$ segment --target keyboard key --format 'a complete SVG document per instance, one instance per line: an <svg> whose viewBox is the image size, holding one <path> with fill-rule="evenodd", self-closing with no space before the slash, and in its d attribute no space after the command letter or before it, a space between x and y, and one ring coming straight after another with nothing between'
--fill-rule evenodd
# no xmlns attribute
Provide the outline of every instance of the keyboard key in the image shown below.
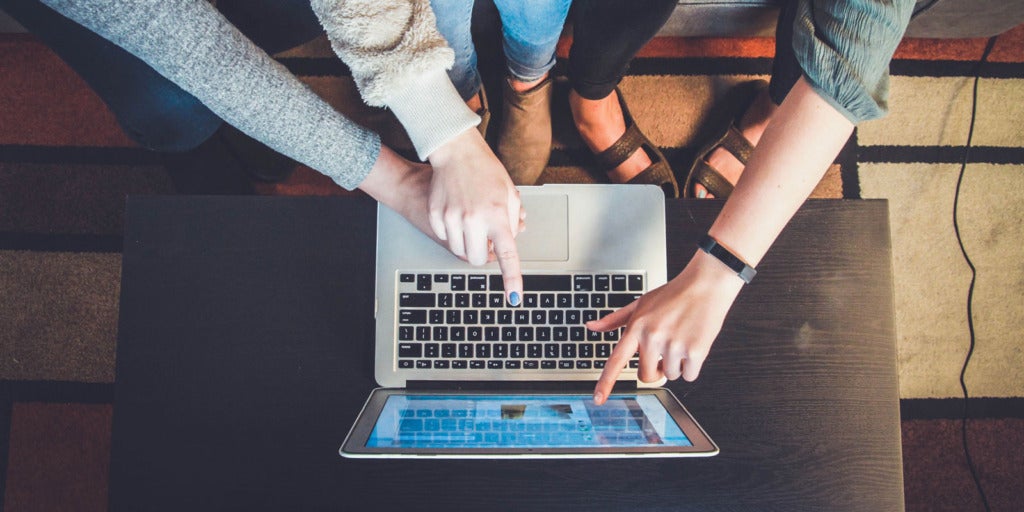
<svg viewBox="0 0 1024 512"><path fill-rule="evenodd" d="M559 357L560 353L559 346L558 344L544 344L544 357L546 358L553 359Z"/></svg>
<svg viewBox="0 0 1024 512"><path fill-rule="evenodd" d="M401 274L400 275L400 282L403 283L412 283L416 281L416 277L414 274L408 273L403 273Z"/></svg>
<svg viewBox="0 0 1024 512"><path fill-rule="evenodd" d="M455 307L460 308L468 308L470 304L470 294L466 293L456 293L455 296Z"/></svg>
<svg viewBox="0 0 1024 512"><path fill-rule="evenodd" d="M438 307L449 308L453 306L453 294L449 293L442 293L438 295Z"/></svg>
<svg viewBox="0 0 1024 512"><path fill-rule="evenodd" d="M610 291L610 275L596 275L594 281L594 287L595 291Z"/></svg>
<svg viewBox="0 0 1024 512"><path fill-rule="evenodd" d="M441 345L441 357L451 359L456 357L456 349L457 345L454 343L445 343Z"/></svg>
<svg viewBox="0 0 1024 512"><path fill-rule="evenodd" d="M496 315L494 311L489 310L485 310L480 312L480 323L485 325L494 324L496 319Z"/></svg>
<svg viewBox="0 0 1024 512"><path fill-rule="evenodd" d="M434 282L439 283L445 283L449 282L449 275L447 274L435 274L433 280L434 278Z"/></svg>
<svg viewBox="0 0 1024 512"><path fill-rule="evenodd" d="M539 343L531 343L526 346L526 351L527 357L534 359L538 359L542 357L543 351L543 346Z"/></svg>
<svg viewBox="0 0 1024 512"><path fill-rule="evenodd" d="M416 329L416 341L429 341L431 338L431 328L427 326L417 326Z"/></svg>
<svg viewBox="0 0 1024 512"><path fill-rule="evenodd" d="M416 368L419 369L428 369L432 367L431 361L427 360L417 360L416 363Z"/></svg>
<svg viewBox="0 0 1024 512"><path fill-rule="evenodd" d="M448 330L447 326L434 326L432 333L432 339L435 341L448 341Z"/></svg>
<svg viewBox="0 0 1024 512"><path fill-rule="evenodd" d="M523 361L523 369L530 369L530 370L539 368L539 363L538 361L530 360L525 360L527 361Z"/></svg>
<svg viewBox="0 0 1024 512"><path fill-rule="evenodd" d="M625 275L613 275L611 281L612 279L612 291L627 291L627 279Z"/></svg>
<svg viewBox="0 0 1024 512"><path fill-rule="evenodd" d="M401 343L398 345L399 351L399 358L417 358L422 356L422 345L417 343Z"/></svg>
<svg viewBox="0 0 1024 512"><path fill-rule="evenodd" d="M574 361L568 360L560 360L562 361L558 361L558 368L561 369L573 369L575 365L574 366Z"/></svg>
<svg viewBox="0 0 1024 512"><path fill-rule="evenodd" d="M514 341L518 338L516 336L517 332L516 328L512 326L501 327L501 341Z"/></svg>
<svg viewBox="0 0 1024 512"><path fill-rule="evenodd" d="M510 358L521 359L525 357L526 349L526 345L522 343L514 343L509 346L510 352Z"/></svg>
<svg viewBox="0 0 1024 512"><path fill-rule="evenodd" d="M484 369L486 366L486 362L482 360L471 360L470 363L470 368L473 369Z"/></svg>
<svg viewBox="0 0 1024 512"><path fill-rule="evenodd" d="M440 351L440 345L436 343L429 343L424 345L424 356L428 358L435 358L439 357Z"/></svg>
<svg viewBox="0 0 1024 512"><path fill-rule="evenodd" d="M598 308L602 308L606 307L606 295L602 293L598 293L591 295L590 300L591 302L590 307Z"/></svg>
<svg viewBox="0 0 1024 512"><path fill-rule="evenodd" d="M505 362L505 369L520 369L521 367L521 361L509 360Z"/></svg>
<svg viewBox="0 0 1024 512"><path fill-rule="evenodd" d="M585 329L582 327L570 327L569 340L575 342L584 341L585 337Z"/></svg>
<svg viewBox="0 0 1024 512"><path fill-rule="evenodd" d="M468 343L459 343L458 346L458 357L462 359L467 359L473 357L473 345Z"/></svg>
<svg viewBox="0 0 1024 512"><path fill-rule="evenodd" d="M471 291L487 291L488 288L487 283L487 276L483 275L469 275L468 280L467 289Z"/></svg>
<svg viewBox="0 0 1024 512"><path fill-rule="evenodd" d="M499 341L500 337L499 327L484 327L484 340L490 342Z"/></svg>
<svg viewBox="0 0 1024 512"><path fill-rule="evenodd" d="M514 313L514 320L515 324L520 325L529 324L530 320L530 312L525 310L516 310Z"/></svg>
<svg viewBox="0 0 1024 512"><path fill-rule="evenodd" d="M452 326L450 328L449 337L451 341L455 341L457 342L466 340L465 328L461 326Z"/></svg>
<svg viewBox="0 0 1024 512"><path fill-rule="evenodd" d="M504 325L508 325L512 323L512 319L513 315L511 310L499 310L497 313L498 320L498 324Z"/></svg>
<svg viewBox="0 0 1024 512"><path fill-rule="evenodd" d="M573 282L573 291L593 291L593 275L575 275Z"/></svg>
<svg viewBox="0 0 1024 512"><path fill-rule="evenodd" d="M410 369L414 367L414 361L410 359L403 359L398 361L398 367L401 369Z"/></svg>
<svg viewBox="0 0 1024 512"><path fill-rule="evenodd" d="M618 308L628 305L641 296L639 294L619 293L611 293L607 295L607 307Z"/></svg>
<svg viewBox="0 0 1024 512"><path fill-rule="evenodd" d="M606 359L610 357L611 351L611 344L602 343L596 345L596 356L602 359Z"/></svg>
<svg viewBox="0 0 1024 512"><path fill-rule="evenodd" d="M566 310L565 313L565 324L576 325L580 324L582 319L580 311L576 310Z"/></svg>
<svg viewBox="0 0 1024 512"><path fill-rule="evenodd" d="M539 298L538 294L534 293L524 293L523 300L523 307L528 308L534 308L538 307L539 303Z"/></svg>
<svg viewBox="0 0 1024 512"><path fill-rule="evenodd" d="M549 309L555 307L555 294L552 293L540 294L539 307Z"/></svg>
<svg viewBox="0 0 1024 512"><path fill-rule="evenodd" d="M503 291L503 276L499 274L492 274L489 278L489 290L494 291Z"/></svg>
<svg viewBox="0 0 1024 512"><path fill-rule="evenodd" d="M523 274L524 290L540 292L547 291L563 291L571 289L571 277L568 275Z"/></svg>
<svg viewBox="0 0 1024 512"><path fill-rule="evenodd" d="M545 361L541 361L541 368L544 369L555 369L557 366L557 362L553 360L543 360Z"/></svg>
<svg viewBox="0 0 1024 512"><path fill-rule="evenodd" d="M446 360L439 360L441 359L433 361L433 368L438 369L446 369L450 367L450 362Z"/></svg>
<svg viewBox="0 0 1024 512"><path fill-rule="evenodd" d="M430 291L432 288L431 284L432 282L432 276L428 274L417 274L417 290L422 291Z"/></svg>
<svg viewBox="0 0 1024 512"><path fill-rule="evenodd" d="M629 291L643 291L643 275L630 274L628 278Z"/></svg>
<svg viewBox="0 0 1024 512"><path fill-rule="evenodd" d="M566 293L561 293L556 295L556 307L563 309L570 308L572 307L572 294Z"/></svg>
<svg viewBox="0 0 1024 512"><path fill-rule="evenodd" d="M401 341L410 341L414 339L414 328L411 326L399 326L399 335L398 339Z"/></svg>
<svg viewBox="0 0 1024 512"><path fill-rule="evenodd" d="M449 325L456 325L461 323L461 311L456 309L446 311L445 319L445 323Z"/></svg>
<svg viewBox="0 0 1024 512"><path fill-rule="evenodd" d="M487 294L481 293L472 293L472 307L477 308L483 308L487 307Z"/></svg>
<svg viewBox="0 0 1024 512"><path fill-rule="evenodd" d="M490 369L501 369L503 366L503 362L499 360L491 360L487 361L487 368Z"/></svg>
<svg viewBox="0 0 1024 512"><path fill-rule="evenodd" d="M564 359L571 359L576 358L576 345L569 343L561 345L561 357Z"/></svg>
<svg viewBox="0 0 1024 512"><path fill-rule="evenodd" d="M545 324L547 320L547 312L543 310L535 310L530 313L530 318L531 324Z"/></svg>
<svg viewBox="0 0 1024 512"><path fill-rule="evenodd" d="M401 310L399 313L399 323L404 324L421 324L426 323L427 315L427 310Z"/></svg>
<svg viewBox="0 0 1024 512"><path fill-rule="evenodd" d="M589 294L578 293L573 296L574 299L573 304L575 308L580 308L580 309L589 307Z"/></svg>
<svg viewBox="0 0 1024 512"><path fill-rule="evenodd" d="M553 330L553 341L559 342L568 341L568 327L554 327Z"/></svg>
<svg viewBox="0 0 1024 512"><path fill-rule="evenodd" d="M478 326L472 326L467 328L466 336L466 340L471 341L481 341L482 339L483 329Z"/></svg>
<svg viewBox="0 0 1024 512"><path fill-rule="evenodd" d="M435 295L431 293L401 293L399 306L403 308L430 308L435 307Z"/></svg>
<svg viewBox="0 0 1024 512"><path fill-rule="evenodd" d="M452 364L452 369L464 369L468 368L468 362L464 360L455 360L451 362Z"/></svg>
<svg viewBox="0 0 1024 512"><path fill-rule="evenodd" d="M529 342L534 340L534 327L520 327L518 330L518 340L520 341Z"/></svg>
<svg viewBox="0 0 1024 512"><path fill-rule="evenodd" d="M589 359L594 357L594 345L587 343L585 344L580 344L578 348L579 348L579 357Z"/></svg>
<svg viewBox="0 0 1024 512"><path fill-rule="evenodd" d="M494 293L488 294L489 307L494 308L501 308L505 306L505 300L503 294Z"/></svg>
<svg viewBox="0 0 1024 512"><path fill-rule="evenodd" d="M593 366L592 365L591 361L583 360L580 360L576 361L576 368L579 369L589 369Z"/></svg>
<svg viewBox="0 0 1024 512"><path fill-rule="evenodd" d="M535 334L536 334L535 339L538 341L546 342L551 340L551 327L537 327Z"/></svg>
<svg viewBox="0 0 1024 512"><path fill-rule="evenodd" d="M444 324L444 312L441 310L431 310L429 313L429 319L430 317L429 324Z"/></svg>
<svg viewBox="0 0 1024 512"><path fill-rule="evenodd" d="M476 351L475 357L483 359L490 358L491 356L491 345L485 344L477 344L475 347L475 353Z"/></svg>
<svg viewBox="0 0 1024 512"><path fill-rule="evenodd" d="M465 276L460 274L451 276L450 287L451 291L462 291L466 290L466 285Z"/></svg>

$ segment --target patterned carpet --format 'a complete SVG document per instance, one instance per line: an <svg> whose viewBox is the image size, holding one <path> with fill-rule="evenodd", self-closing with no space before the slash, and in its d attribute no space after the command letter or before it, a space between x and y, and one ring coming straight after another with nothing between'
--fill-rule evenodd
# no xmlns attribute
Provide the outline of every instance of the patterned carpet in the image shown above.
<svg viewBox="0 0 1024 512"><path fill-rule="evenodd" d="M0 388L1 488L5 510L105 510L113 393L123 200L126 194L175 194L162 157L136 147L120 130L109 111L61 61L30 35L0 35ZM951 231L953 192L969 124L974 66L985 40L906 40L892 62L891 116L860 126L815 193L815 197L835 199L886 198L890 200L896 290L906 501L908 510L981 510L981 502L967 469L960 439L962 404L958 378L968 344L965 310L969 275ZM981 75L974 140L961 199L961 219L965 243L979 271L974 303L978 345L966 379L972 395L969 434L971 453L993 510L1016 510L1024 496L1024 385L1023 316L1024 292L1024 228L1024 74L1024 26L1001 35ZM772 39L658 39L646 46L621 86L639 126L668 156L678 173L691 158L710 107L740 80L768 74L774 49ZM410 147L392 118L359 102L345 68L321 40L276 57L340 110L384 134L387 142L401 149ZM555 98L556 147L546 181L599 181L586 170L587 155L570 126L563 92ZM286 183L254 186L259 194L315 195L345 193L312 170L300 168Z"/></svg>

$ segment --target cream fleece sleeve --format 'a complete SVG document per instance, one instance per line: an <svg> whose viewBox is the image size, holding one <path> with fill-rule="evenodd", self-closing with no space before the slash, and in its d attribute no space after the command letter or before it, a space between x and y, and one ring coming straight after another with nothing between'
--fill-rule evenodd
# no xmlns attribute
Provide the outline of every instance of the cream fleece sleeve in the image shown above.
<svg viewBox="0 0 1024 512"><path fill-rule="evenodd" d="M456 135L477 125L481 119L468 108L448 78L446 71L454 63L454 53L436 27L436 22L429 0L311 0L312 7L325 29L334 51L349 67L365 103L374 106L385 106L391 109L407 131L420 158L425 160L433 151Z"/></svg>

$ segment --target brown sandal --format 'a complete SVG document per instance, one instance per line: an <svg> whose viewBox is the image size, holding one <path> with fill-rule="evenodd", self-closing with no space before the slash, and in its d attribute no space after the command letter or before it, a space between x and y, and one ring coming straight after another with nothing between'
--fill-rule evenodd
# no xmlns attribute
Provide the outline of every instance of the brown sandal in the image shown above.
<svg viewBox="0 0 1024 512"><path fill-rule="evenodd" d="M698 183L704 186L715 198L725 199L732 193L733 185L720 172L709 164L707 160L709 156L715 149L720 147L734 155L736 159L745 165L754 149L753 145L744 137L737 127L737 123L749 108L755 99L768 85L765 80L753 80L737 85L729 95L734 97L738 95L742 99L738 101L727 101L726 105L735 105L741 108L718 113L718 127L714 128L712 133L718 133L714 138L699 149L687 175L684 186L684 197L694 197L694 185Z"/></svg>
<svg viewBox="0 0 1024 512"><path fill-rule="evenodd" d="M645 152L653 163L627 182L630 184L652 184L660 186L665 193L666 197L673 198L679 197L679 188L674 174L666 159L659 149L639 130L630 113L621 92L617 87L616 92L626 125L626 131L619 139L608 148L594 156L601 171L606 173L621 164L640 148Z"/></svg>

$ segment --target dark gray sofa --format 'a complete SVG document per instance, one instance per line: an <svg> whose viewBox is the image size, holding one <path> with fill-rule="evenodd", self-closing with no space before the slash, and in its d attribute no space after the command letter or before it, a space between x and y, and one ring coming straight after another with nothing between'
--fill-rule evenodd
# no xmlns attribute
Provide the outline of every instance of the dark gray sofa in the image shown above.
<svg viewBox="0 0 1024 512"><path fill-rule="evenodd" d="M1024 0L918 0L913 18L908 28L907 37L924 38L966 38L987 37L1004 32L1024 22ZM770 36L774 34L779 0L679 0L679 5L660 33L665 36Z"/></svg>

